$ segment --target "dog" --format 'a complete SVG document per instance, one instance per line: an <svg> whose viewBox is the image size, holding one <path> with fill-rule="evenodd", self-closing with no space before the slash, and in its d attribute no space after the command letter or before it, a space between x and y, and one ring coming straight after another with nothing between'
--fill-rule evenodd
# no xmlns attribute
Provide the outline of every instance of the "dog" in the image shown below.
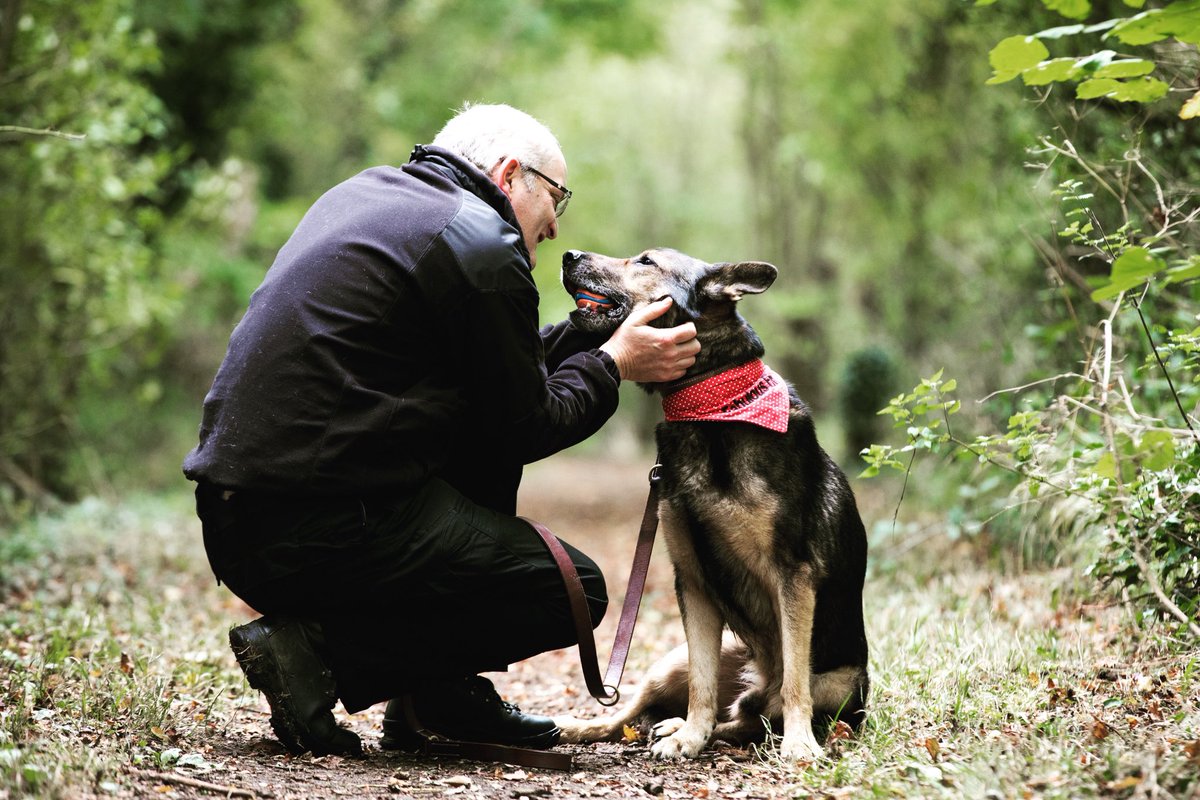
<svg viewBox="0 0 1200 800"><path fill-rule="evenodd" d="M625 259L569 250L563 257L562 284L578 303L570 318L577 328L598 333L613 332L633 309L668 296L674 303L654 324L665 328L693 321L701 347L695 364L679 382L642 386L662 395L667 418L655 429L661 477L659 514L674 573L686 642L653 666L631 702L617 715L597 720L556 717L564 743L620 739L626 725L651 722L652 756L661 759L694 758L714 739L745 743L782 728L781 756L791 762L812 761L824 754L813 726L843 720L857 730L864 721L869 688L868 647L861 605L868 550L865 532L846 476L818 444L811 413L792 387L762 364L763 343L735 307L743 296L766 291L778 275L774 265L756 261L709 264L671 249L653 249Z"/></svg>

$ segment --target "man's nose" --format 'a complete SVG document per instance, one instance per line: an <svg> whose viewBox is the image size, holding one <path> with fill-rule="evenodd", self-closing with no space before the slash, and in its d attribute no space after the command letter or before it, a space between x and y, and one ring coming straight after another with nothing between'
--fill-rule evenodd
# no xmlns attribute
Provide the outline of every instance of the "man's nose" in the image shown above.
<svg viewBox="0 0 1200 800"><path fill-rule="evenodd" d="M584 259L585 253L577 250L569 250L563 253L563 266L566 267L574 266Z"/></svg>

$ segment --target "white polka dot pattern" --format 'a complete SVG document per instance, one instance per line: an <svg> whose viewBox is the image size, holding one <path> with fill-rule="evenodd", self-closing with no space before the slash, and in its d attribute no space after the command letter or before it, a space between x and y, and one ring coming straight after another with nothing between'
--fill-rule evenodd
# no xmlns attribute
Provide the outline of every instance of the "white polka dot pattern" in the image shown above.
<svg viewBox="0 0 1200 800"><path fill-rule="evenodd" d="M748 422L782 433L787 431L790 400L787 386L783 379L760 360L755 360L705 379L694 385L665 396L663 402L666 421L737 421Z"/></svg>

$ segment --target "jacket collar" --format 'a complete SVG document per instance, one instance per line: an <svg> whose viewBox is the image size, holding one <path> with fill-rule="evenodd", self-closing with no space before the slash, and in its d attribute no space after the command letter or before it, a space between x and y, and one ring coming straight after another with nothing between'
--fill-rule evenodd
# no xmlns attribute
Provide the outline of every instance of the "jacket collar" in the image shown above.
<svg viewBox="0 0 1200 800"><path fill-rule="evenodd" d="M411 151L409 163L427 164L437 169L451 180L489 205L507 222L520 232L521 228L509 199L491 179L479 168L458 154L439 146L418 144ZM520 251L530 260L523 236L518 238Z"/></svg>

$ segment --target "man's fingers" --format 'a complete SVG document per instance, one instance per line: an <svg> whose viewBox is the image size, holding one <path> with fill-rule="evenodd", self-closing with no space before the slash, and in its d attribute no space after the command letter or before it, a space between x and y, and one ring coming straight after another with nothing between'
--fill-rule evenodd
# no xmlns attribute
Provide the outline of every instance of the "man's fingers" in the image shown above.
<svg viewBox="0 0 1200 800"><path fill-rule="evenodd" d="M667 330L675 344L681 344L694 342L697 334L695 326L691 321Z"/></svg>
<svg viewBox="0 0 1200 800"><path fill-rule="evenodd" d="M625 322L629 325L643 325L665 313L670 307L673 301L670 297L665 297L632 312Z"/></svg>

